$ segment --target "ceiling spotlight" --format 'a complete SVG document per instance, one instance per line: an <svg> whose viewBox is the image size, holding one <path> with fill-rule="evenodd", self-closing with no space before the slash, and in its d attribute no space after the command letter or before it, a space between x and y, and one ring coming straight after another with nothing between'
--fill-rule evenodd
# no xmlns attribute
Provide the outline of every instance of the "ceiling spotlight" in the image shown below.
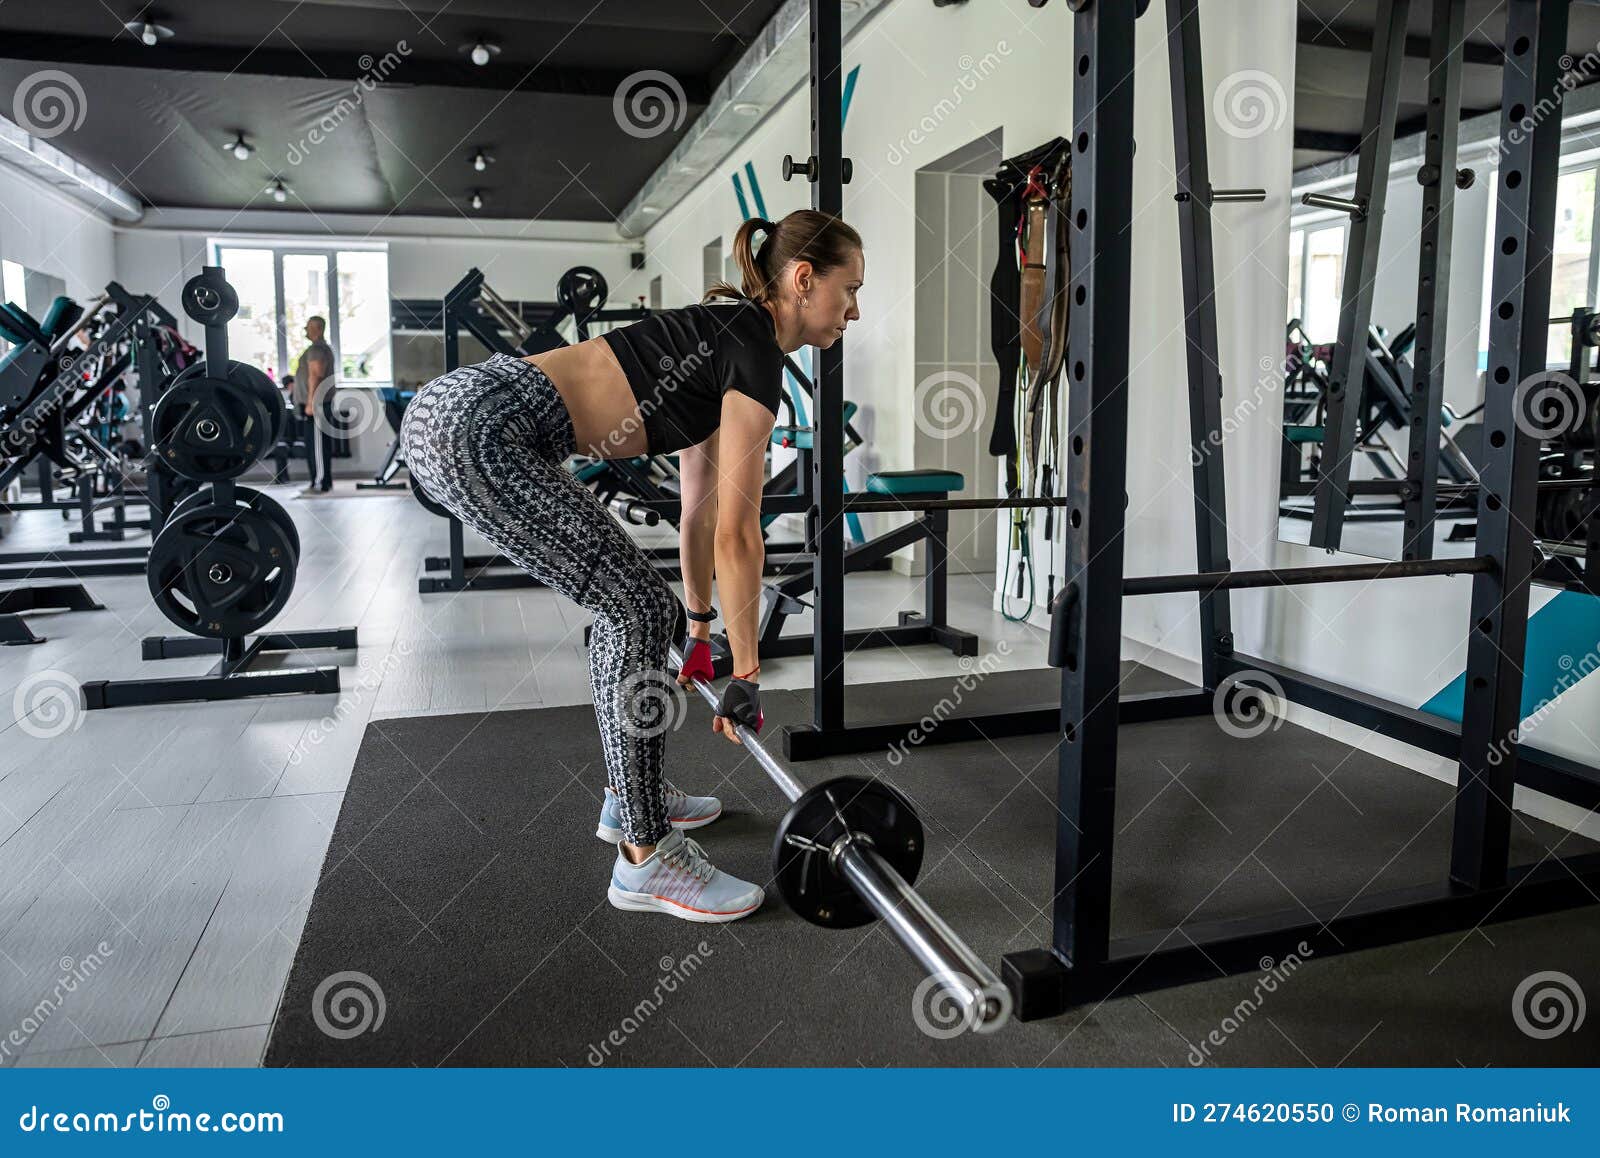
<svg viewBox="0 0 1600 1158"><path fill-rule="evenodd" d="M474 191L470 200L470 205L473 210L481 210L484 204L484 200L480 191Z"/></svg>
<svg viewBox="0 0 1600 1158"><path fill-rule="evenodd" d="M475 150L470 162L476 172L484 172L496 159L480 148Z"/></svg>
<svg viewBox="0 0 1600 1158"><path fill-rule="evenodd" d="M485 37L479 37L473 43L460 45L458 51L468 54L473 64L481 67L487 65L494 56L500 54L501 48L497 43Z"/></svg>
<svg viewBox="0 0 1600 1158"><path fill-rule="evenodd" d="M276 179L268 189L268 191L276 203L283 203L287 201L290 192L281 179Z"/></svg>
<svg viewBox="0 0 1600 1158"><path fill-rule="evenodd" d="M147 46L155 46L161 41L173 37L174 33L171 28L146 20L132 20L124 23L123 27L127 31L137 36Z"/></svg>
<svg viewBox="0 0 1600 1158"><path fill-rule="evenodd" d="M241 132L236 135L234 139L222 146L227 151L231 152L234 157L242 161L248 159L254 151L254 147L245 140L244 134Z"/></svg>

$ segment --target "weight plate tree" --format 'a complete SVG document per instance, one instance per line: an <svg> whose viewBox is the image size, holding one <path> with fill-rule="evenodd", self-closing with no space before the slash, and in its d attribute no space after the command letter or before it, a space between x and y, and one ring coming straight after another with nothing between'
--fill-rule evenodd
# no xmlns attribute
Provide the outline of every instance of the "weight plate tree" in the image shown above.
<svg viewBox="0 0 1600 1158"><path fill-rule="evenodd" d="M855 777L841 777L805 790L764 746L757 733L741 723L735 729L741 742L793 804L780 823L774 847L773 874L786 901L805 919L829 927L852 927L883 918L892 934L962 1008L965 1024L981 1034L995 1031L1008 1021L1012 1007L1012 996L994 973L911 886L922 860L922 827L908 801L889 786ZM693 684L714 711L720 699L710 681L696 678ZM681 670L682 654L675 644L669 651L671 662Z"/></svg>

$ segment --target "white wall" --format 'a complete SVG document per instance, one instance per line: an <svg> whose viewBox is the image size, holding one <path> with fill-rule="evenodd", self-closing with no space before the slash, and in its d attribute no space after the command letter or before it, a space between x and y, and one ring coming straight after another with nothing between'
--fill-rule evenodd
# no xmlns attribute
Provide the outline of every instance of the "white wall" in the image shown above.
<svg viewBox="0 0 1600 1158"><path fill-rule="evenodd" d="M917 169L1000 127L1008 154L1069 132L1070 112L1064 91L1061 100L1038 99L1038 78L1056 75L1071 44L1071 13L1061 4L1037 11L1025 5L972 4L942 9L903 1L890 4L855 33L843 47L844 72L862 65L845 129L844 151L853 161L854 179L844 190L844 217L864 235L867 280L860 296L862 317L846 340L844 394L862 407L856 423L869 442L847 460L847 482L857 490L870 470L900 470L928 464L915 462L915 176ZM661 274L666 307L699 300L702 247L720 236L726 248L741 219L730 175L749 161L755 166L770 219L810 205L811 189L801 178L784 184L780 171L783 154L809 154L809 90L802 85L760 122L719 171L709 174L646 233L647 275ZM862 520L868 536L892 524L887 516Z"/></svg>
<svg viewBox="0 0 1600 1158"><path fill-rule="evenodd" d="M0 257L64 279L67 294L81 301L99 295L114 275L113 234L110 220L25 172L0 161Z"/></svg>

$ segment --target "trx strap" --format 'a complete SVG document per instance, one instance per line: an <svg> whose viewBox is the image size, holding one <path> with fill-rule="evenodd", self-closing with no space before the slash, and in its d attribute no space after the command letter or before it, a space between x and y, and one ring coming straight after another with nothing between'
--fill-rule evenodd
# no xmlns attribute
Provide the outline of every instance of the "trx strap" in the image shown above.
<svg viewBox="0 0 1600 1158"><path fill-rule="evenodd" d="M997 259L990 281L991 311L991 348L999 367L999 396L989 444L989 455L1007 459L1007 497L1015 497L1020 486L1015 474L1014 457L1016 438L1012 415L1021 353L1020 338L1020 277L1015 258L1016 224L1020 210L1021 188L1007 177L1004 166L999 174L984 181L984 188L997 203L996 220L998 231Z"/></svg>
<svg viewBox="0 0 1600 1158"><path fill-rule="evenodd" d="M991 347L1000 368L1000 394L990 441L990 454L1006 457L1006 495L1015 499L1031 489L1043 497L1053 497L1059 451L1059 377L1065 359L1069 279L1070 149L1067 141L1057 137L1039 148L1006 160L983 186L996 203L998 254L991 280ZM1035 601L1032 549L1033 508L1015 509L1003 569L1002 615L1011 621L1024 620ZM1056 579L1053 554L1054 510L1046 508L1044 532L1051 551L1047 603L1053 598ZM1022 614L1012 614L1011 599L1022 601Z"/></svg>

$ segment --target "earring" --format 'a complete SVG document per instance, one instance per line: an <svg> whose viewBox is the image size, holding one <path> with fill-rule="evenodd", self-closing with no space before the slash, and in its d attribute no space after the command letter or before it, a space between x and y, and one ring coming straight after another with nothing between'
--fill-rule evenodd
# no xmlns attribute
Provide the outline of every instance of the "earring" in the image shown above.
<svg viewBox="0 0 1600 1158"><path fill-rule="evenodd" d="M802 297L802 308L808 308L809 303L809 299L805 297Z"/></svg>

